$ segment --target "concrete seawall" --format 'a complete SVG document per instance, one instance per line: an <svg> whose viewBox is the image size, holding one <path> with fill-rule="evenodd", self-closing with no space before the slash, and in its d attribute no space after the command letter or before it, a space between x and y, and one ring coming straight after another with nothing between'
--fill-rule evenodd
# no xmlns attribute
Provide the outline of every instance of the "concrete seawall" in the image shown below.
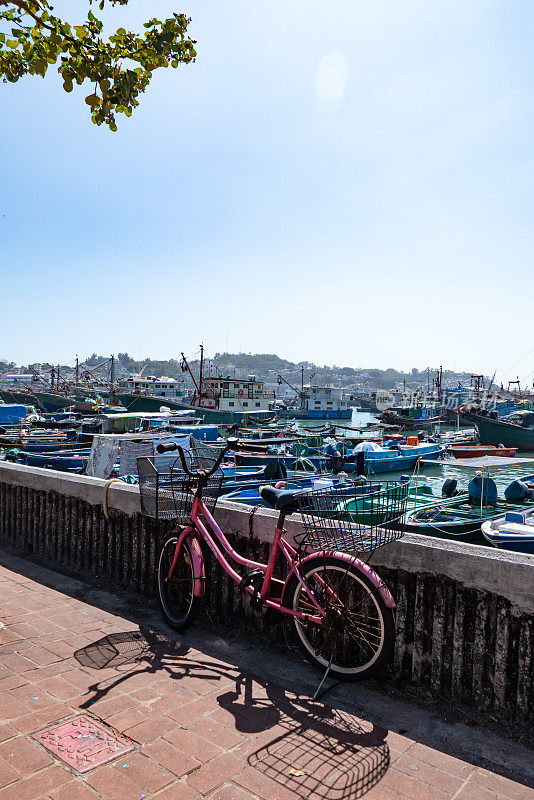
<svg viewBox="0 0 534 800"><path fill-rule="evenodd" d="M480 709L501 720L525 725L534 718L534 557L412 535L407 536L374 554L372 562L392 591L397 603L397 638L395 660L392 669L395 675L423 689L430 698L446 697L467 708ZM0 545L16 548L56 561L63 568L87 572L144 595L152 595L154 568L158 546L172 526L141 516L138 488L113 482L108 488L109 521L104 518L102 504L105 482L99 479L56 472L0 462ZM256 559L265 559L277 514L267 509L252 509L236 504L221 502L215 515L223 529L232 534L231 539L240 552ZM252 614L247 601L212 558L206 558L209 581L207 602L212 614L223 620ZM289 538L299 530L299 522L287 520Z"/></svg>

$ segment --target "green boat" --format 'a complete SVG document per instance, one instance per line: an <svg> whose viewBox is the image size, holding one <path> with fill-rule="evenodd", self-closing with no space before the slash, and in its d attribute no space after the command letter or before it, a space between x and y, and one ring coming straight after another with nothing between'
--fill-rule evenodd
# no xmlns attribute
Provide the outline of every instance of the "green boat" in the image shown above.
<svg viewBox="0 0 534 800"><path fill-rule="evenodd" d="M96 400L81 400L74 397L54 393L36 392L35 397L41 407L46 412L53 413L65 408L71 408L83 414L94 414L97 410L97 404Z"/></svg>
<svg viewBox="0 0 534 800"><path fill-rule="evenodd" d="M118 400L131 412L159 412L163 405L171 410L186 410L197 416L202 416L207 423L223 425L236 425L241 426L260 423L272 419L272 411L235 412L231 411L223 411L190 405L187 403L156 396L121 393L115 393Z"/></svg>
<svg viewBox="0 0 534 800"><path fill-rule="evenodd" d="M376 511L373 507L374 502L364 495L360 498L352 498L339 504L338 508L344 519L361 524L380 524ZM406 509L405 518L424 509L439 506L444 500L440 501L434 492L433 487L427 483L410 485L407 491ZM465 500L469 497L467 491L455 495L454 500ZM398 488L392 488L391 493L397 492ZM445 502L451 502L446 497Z"/></svg>
<svg viewBox="0 0 534 800"><path fill-rule="evenodd" d="M496 419L471 413L467 417L476 427L482 445L497 445L502 444L506 447L515 447L522 451L534 451L534 411L520 411L512 414L505 418Z"/></svg>
<svg viewBox="0 0 534 800"><path fill-rule="evenodd" d="M5 403L9 404L16 403L14 404L28 405L40 407L37 398L33 393L28 392L4 389L0 389L0 397Z"/></svg>
<svg viewBox="0 0 534 800"><path fill-rule="evenodd" d="M482 523L504 514L509 511L523 508L533 503L519 505L502 501L498 501L494 504L483 505L481 510L480 503L473 502L464 494L461 498L457 497L445 502L430 504L407 515L405 525L405 531L439 538L454 539L473 544L487 544L481 532Z"/></svg>

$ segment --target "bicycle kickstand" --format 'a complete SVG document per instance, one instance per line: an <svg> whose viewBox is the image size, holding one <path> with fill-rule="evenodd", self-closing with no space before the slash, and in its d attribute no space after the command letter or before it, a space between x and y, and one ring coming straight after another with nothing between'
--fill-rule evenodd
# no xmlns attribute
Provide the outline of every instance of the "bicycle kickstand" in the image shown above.
<svg viewBox="0 0 534 800"><path fill-rule="evenodd" d="M324 674L312 698L314 700L319 699L319 694L322 687L328 675L330 670L333 657L333 653L332 652L328 665Z"/></svg>

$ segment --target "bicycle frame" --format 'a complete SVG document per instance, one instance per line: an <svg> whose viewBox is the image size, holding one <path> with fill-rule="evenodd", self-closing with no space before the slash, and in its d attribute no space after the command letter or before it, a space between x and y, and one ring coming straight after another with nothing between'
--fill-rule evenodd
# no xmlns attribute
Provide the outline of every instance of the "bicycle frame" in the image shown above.
<svg viewBox="0 0 534 800"><path fill-rule="evenodd" d="M224 550L234 562L249 569L260 569L264 574L262 585L258 596L264 606L306 621L321 624L326 612L300 574L296 562L297 552L283 537L284 530L276 527L270 549L267 565L244 557L235 551L209 511L199 498L195 496L191 514L191 524L182 531L178 538L173 561L169 570L168 578L171 578L177 563L183 541L188 537L194 537L205 541L218 562L228 575L238 584L243 578L231 565L222 551ZM305 614L286 607L282 605L285 586L291 574L295 575L318 612L317 614ZM289 565L290 571L280 598L273 598L269 594L275 563L279 552L283 554ZM204 596L204 580L195 580L194 592L196 596ZM251 586L244 586L244 590L249 594L254 594L257 590ZM203 563L191 565L204 575ZM325 587L323 580L317 574L316 579ZM345 556L353 563L359 560L349 556ZM208 527L204 524L201 516L206 520ZM334 592L326 587L331 594L335 597Z"/></svg>

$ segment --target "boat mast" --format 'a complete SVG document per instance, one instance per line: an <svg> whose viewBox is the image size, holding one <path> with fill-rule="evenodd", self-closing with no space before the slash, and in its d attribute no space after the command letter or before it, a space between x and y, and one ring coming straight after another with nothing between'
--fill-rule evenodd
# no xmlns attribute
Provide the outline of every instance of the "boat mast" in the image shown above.
<svg viewBox="0 0 534 800"><path fill-rule="evenodd" d="M111 356L110 377L110 402L113 406L114 400L114 382L115 364L114 355Z"/></svg>
<svg viewBox="0 0 534 800"><path fill-rule="evenodd" d="M199 388L195 379L185 356L183 352L181 353L182 359L181 366L182 372L188 372L194 384L196 392L195 396L194 396L192 405L195 405L195 399L199 397Z"/></svg>
<svg viewBox="0 0 534 800"><path fill-rule="evenodd" d="M201 405L202 397L203 372L203 366L204 352L203 343L200 346L200 364L199 387L199 406Z"/></svg>

